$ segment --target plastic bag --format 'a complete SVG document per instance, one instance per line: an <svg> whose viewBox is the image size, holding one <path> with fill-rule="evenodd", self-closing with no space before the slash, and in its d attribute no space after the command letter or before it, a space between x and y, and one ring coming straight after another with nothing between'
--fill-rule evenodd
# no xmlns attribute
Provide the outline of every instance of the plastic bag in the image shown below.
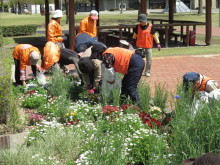
<svg viewBox="0 0 220 165"><path fill-rule="evenodd" d="M36 76L37 80L40 85L45 85L47 83L45 75L40 71L37 71Z"/></svg>

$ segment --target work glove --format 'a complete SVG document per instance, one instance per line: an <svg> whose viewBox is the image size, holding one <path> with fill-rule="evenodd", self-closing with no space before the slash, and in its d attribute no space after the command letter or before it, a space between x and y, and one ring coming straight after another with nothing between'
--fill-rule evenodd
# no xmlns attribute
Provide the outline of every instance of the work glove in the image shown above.
<svg viewBox="0 0 220 165"><path fill-rule="evenodd" d="M94 94L96 89L94 88L91 89L87 91L91 94Z"/></svg>
<svg viewBox="0 0 220 165"><path fill-rule="evenodd" d="M161 47L160 43L157 44L158 51L160 51Z"/></svg>

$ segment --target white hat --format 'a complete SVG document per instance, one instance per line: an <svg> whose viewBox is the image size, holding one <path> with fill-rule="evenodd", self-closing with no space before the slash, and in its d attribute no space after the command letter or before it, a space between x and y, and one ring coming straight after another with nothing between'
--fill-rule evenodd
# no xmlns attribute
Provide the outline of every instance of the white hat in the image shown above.
<svg viewBox="0 0 220 165"><path fill-rule="evenodd" d="M53 14L52 18L58 18L63 16L62 11L60 10L55 10Z"/></svg>
<svg viewBox="0 0 220 165"><path fill-rule="evenodd" d="M98 20L98 12L96 10L92 10L90 13L90 17L95 20Z"/></svg>
<svg viewBox="0 0 220 165"><path fill-rule="evenodd" d="M30 62L32 65L36 65L40 57L40 54L36 51L32 51L30 54L30 59L29 57Z"/></svg>

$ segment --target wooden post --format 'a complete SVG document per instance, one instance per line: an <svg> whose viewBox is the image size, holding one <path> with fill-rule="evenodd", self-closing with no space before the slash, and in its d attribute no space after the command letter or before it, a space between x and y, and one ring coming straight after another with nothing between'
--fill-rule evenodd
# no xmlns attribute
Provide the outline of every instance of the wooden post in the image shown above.
<svg viewBox="0 0 220 165"><path fill-rule="evenodd" d="M95 0L95 9L99 14L99 0ZM99 17L99 19L97 21L97 26L100 26L100 20L99 22L100 18L100 14Z"/></svg>
<svg viewBox="0 0 220 165"><path fill-rule="evenodd" d="M47 39L48 33L47 32L49 20L49 0L45 0L45 34Z"/></svg>
<svg viewBox="0 0 220 165"><path fill-rule="evenodd" d="M211 12L212 14L211 10L212 6L212 1L210 0L206 0L206 37L205 41L207 46L211 44L212 27L212 19Z"/></svg>
<svg viewBox="0 0 220 165"><path fill-rule="evenodd" d="M140 13L138 14L143 14L141 13L146 14L147 8L146 4L147 6L147 0L140 0L140 8L139 9Z"/></svg>
<svg viewBox="0 0 220 165"><path fill-rule="evenodd" d="M75 21L74 12L75 14L74 0L70 0L69 3L69 45L70 49L74 50L74 46L76 35Z"/></svg>
<svg viewBox="0 0 220 165"><path fill-rule="evenodd" d="M55 10L60 9L60 7L59 0L54 0L55 8Z"/></svg>
<svg viewBox="0 0 220 165"><path fill-rule="evenodd" d="M174 2L176 1L172 0L169 0L169 24L172 24L174 19Z"/></svg>

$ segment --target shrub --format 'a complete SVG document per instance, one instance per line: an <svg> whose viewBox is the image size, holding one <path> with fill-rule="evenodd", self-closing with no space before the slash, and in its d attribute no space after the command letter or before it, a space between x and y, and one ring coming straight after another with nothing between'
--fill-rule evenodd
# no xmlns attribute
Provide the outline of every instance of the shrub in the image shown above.
<svg viewBox="0 0 220 165"><path fill-rule="evenodd" d="M67 98L69 95L69 93L68 93L72 85L71 82L71 80L64 76L62 72L63 71L54 71L53 74L51 84L48 89L49 94L51 94L53 96L62 96Z"/></svg>
<svg viewBox="0 0 220 165"><path fill-rule="evenodd" d="M3 36L2 27L0 27L0 47L2 47L3 43Z"/></svg>
<svg viewBox="0 0 220 165"><path fill-rule="evenodd" d="M24 118L20 111L18 109L15 102L15 97L14 99L12 89L11 70L11 65L12 61L11 60L11 56L9 56L7 55L11 53L6 49L2 49L2 51L0 51L0 95L0 123L6 124L10 127L8 128L12 128L12 131L21 131L19 130L23 129L24 123Z"/></svg>
<svg viewBox="0 0 220 165"><path fill-rule="evenodd" d="M11 36L15 36L28 35L36 33L37 27L36 25L19 25L15 26L4 26L0 27L2 28L3 35L4 37Z"/></svg>

